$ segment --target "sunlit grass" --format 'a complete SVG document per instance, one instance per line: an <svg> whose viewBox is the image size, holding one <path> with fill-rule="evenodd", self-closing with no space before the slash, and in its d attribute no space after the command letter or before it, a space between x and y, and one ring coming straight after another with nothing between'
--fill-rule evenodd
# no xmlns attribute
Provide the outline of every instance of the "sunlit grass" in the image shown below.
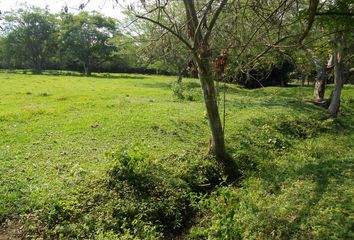
<svg viewBox="0 0 354 240"><path fill-rule="evenodd" d="M180 156L188 152L207 152L209 140L209 130L197 79L185 80L195 95L194 101L180 100L174 97L169 86L174 77L116 74L88 77L57 75L39 75L0 73L0 220L36 211L50 211L52 202L69 201L86 182L103 178L114 163L106 154L139 144L150 160L176 172L177 176L189 166L182 162L175 162L171 156ZM349 205L348 200L353 194L351 185L353 157L353 108L354 87L345 87L343 94L343 110L337 120L328 119L322 108L303 101L312 97L312 87L270 88L247 90L229 84L226 90L226 138L227 148L244 174L239 187L227 187L228 195L239 201L230 207L235 211L229 227L246 238L272 236L302 238L305 231L309 238L320 238L334 231L335 224L348 224L337 231L344 237L349 225L347 213ZM193 234L223 239L221 222L224 209L209 207L208 226L195 226ZM220 84L221 97L225 88ZM208 229L208 233L202 232L203 228ZM336 218L333 224L329 218ZM329 205L333 205L334 209L329 209ZM317 123L322 125L316 128Z"/></svg>

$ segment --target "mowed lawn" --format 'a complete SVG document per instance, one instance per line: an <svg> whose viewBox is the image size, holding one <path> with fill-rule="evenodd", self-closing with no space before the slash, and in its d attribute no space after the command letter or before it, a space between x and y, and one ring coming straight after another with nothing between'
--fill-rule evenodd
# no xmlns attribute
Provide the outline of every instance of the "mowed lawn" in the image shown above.
<svg viewBox="0 0 354 240"><path fill-rule="evenodd" d="M180 165L170 156L178 156L192 151L207 152L209 140L209 130L198 81L194 79L184 80L187 93L193 96L193 101L181 100L174 96L170 86L175 77L124 74L96 75L92 77L18 74L0 73L0 222L38 211L49 211L53 201L68 201L86 182L102 178L113 165L110 153L137 146L143 150L151 161L168 165L178 173ZM354 87L346 86L343 92L343 110L337 119L329 118L321 108L305 101L311 98L312 87L269 88L248 90L220 84L221 96L226 90L226 142L228 150L237 163L244 177L234 186L222 187L210 196L210 202L200 207L200 212L208 212L196 216L196 221L190 232L196 239L208 236L218 239L225 239L222 230L226 226L246 239L277 236L283 239L338 238L351 236L353 201L354 105ZM220 103L223 112L222 97ZM213 204L220 201L224 204Z"/></svg>
<svg viewBox="0 0 354 240"><path fill-rule="evenodd" d="M144 76L140 75L114 75L109 78L94 78L39 75L0 74L0 167L0 219L19 211L25 206L32 207L62 195L68 195L82 179L98 177L108 169L111 163L111 158L106 158L104 154L137 144L141 144L148 148L153 158L162 158L172 154L206 145L208 141L208 126L203 114L203 105L199 102L181 102L176 100L168 86L173 77Z"/></svg>

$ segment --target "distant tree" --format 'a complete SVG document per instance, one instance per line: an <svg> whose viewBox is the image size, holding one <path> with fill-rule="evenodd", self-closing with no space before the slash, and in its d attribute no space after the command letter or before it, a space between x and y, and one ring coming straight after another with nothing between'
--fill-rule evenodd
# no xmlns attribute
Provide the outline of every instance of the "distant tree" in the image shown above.
<svg viewBox="0 0 354 240"><path fill-rule="evenodd" d="M91 13L85 12L81 12L80 14L76 15L66 13L62 13L61 18L59 42L60 42L59 48L60 58L67 64L77 64L82 65L85 75L90 75L93 67L99 67L105 62L111 59L113 53L116 47L108 41L117 33L117 24L114 19L103 16L96 12Z"/></svg>
<svg viewBox="0 0 354 240"><path fill-rule="evenodd" d="M120 71L126 72L127 71L134 71L134 69L140 68L138 61L139 57L137 51L138 47L135 43L130 37L120 33L117 33L113 38L109 40L109 44L115 45L115 49L111 55L110 59L102 64L102 69L111 71L115 72Z"/></svg>
<svg viewBox="0 0 354 240"><path fill-rule="evenodd" d="M148 37L145 42L145 44L140 45L140 58L141 62L145 63L148 68L165 71L170 73L174 73L178 75L178 81L180 81L184 72L186 71L189 62L191 58L188 52L180 42L172 36L161 33L151 32L148 36L144 33L144 38Z"/></svg>
<svg viewBox="0 0 354 240"><path fill-rule="evenodd" d="M55 56L57 47L56 48L57 41L56 43L57 26L55 17L48 12L48 11L37 8L24 9L26 10L21 9L14 13L4 17L5 25L4 29L5 31L5 36L3 42L3 55L11 67L23 67L30 68L35 72L40 73L49 63L51 59Z"/></svg>
<svg viewBox="0 0 354 240"><path fill-rule="evenodd" d="M316 71L316 75L314 83L314 89L313 93L314 101L320 103L324 101L325 92L326 86L326 82L328 78L327 69L327 63L323 58L318 56L310 47L306 46L303 47L303 48L307 54L308 57L312 62L315 67Z"/></svg>
<svg viewBox="0 0 354 240"><path fill-rule="evenodd" d="M319 24L332 39L326 43L331 49L331 58L326 65L326 61L320 61L312 52L308 50L314 61L317 67L317 77L315 86L314 95L318 97L318 99L323 99L325 87L324 84L325 83L326 67L333 64L334 68L334 81L335 85L330 97L328 111L331 115L335 115L339 112L341 91L345 81L345 68L346 56L349 49L348 46L348 40L353 40L354 36L353 32L354 28L352 24L354 15L353 13L354 7L351 0L343 0L327 1L320 5L318 0L311 0L308 15L309 15L308 26L302 38L300 38L300 43L310 31L315 22L315 16Z"/></svg>

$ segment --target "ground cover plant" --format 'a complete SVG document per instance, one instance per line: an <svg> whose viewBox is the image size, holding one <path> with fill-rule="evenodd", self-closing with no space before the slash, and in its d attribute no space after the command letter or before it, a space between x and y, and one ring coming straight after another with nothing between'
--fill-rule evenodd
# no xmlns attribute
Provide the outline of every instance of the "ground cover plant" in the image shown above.
<svg viewBox="0 0 354 240"><path fill-rule="evenodd" d="M232 85L219 85L219 93L226 91L226 125L225 129L226 147L240 171L240 177L235 183L228 182L216 161L207 155L209 140L209 128L198 81L194 79L183 80L183 86L176 86L174 77L119 74L95 74L88 78L75 74L58 74L46 73L39 75L5 72L0 74L0 221L4 229L14 222L22 229L22 237L33 239L227 239L353 239L353 201L354 87L344 86L341 112L337 118L329 117L322 108L307 102L312 96L312 87L266 88L248 90Z"/></svg>

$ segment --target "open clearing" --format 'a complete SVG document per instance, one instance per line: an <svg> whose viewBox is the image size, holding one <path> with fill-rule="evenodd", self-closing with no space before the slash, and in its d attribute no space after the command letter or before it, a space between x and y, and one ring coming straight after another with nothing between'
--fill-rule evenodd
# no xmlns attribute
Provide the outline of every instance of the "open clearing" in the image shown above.
<svg viewBox="0 0 354 240"><path fill-rule="evenodd" d="M68 224L81 224L81 217L58 219L53 226L45 223L48 216L55 216L58 204L67 208L79 206L77 195L93 181L105 178L107 172L117 162L110 157L113 152L120 152L124 149L138 148L151 163L162 166L175 174L176 178L188 174L189 160L183 157L197 153L201 155L208 150L209 130L198 82L192 79L184 80L188 92L194 101L180 100L173 96L170 86L175 77L114 74L89 77L17 74L0 73L0 223L8 219L20 219L31 236L57 236L66 239L68 235L83 239L88 236L69 235L76 231L59 228ZM247 90L228 85L226 97L226 142L228 150L235 160L243 175L236 186L223 185L214 190L203 203L197 200L193 203L197 212L184 234L196 240L210 235L214 239L225 239L223 228L229 229L231 236L238 236L248 239L254 238L305 239L353 239L353 213L354 185L353 181L354 143L354 89L351 85L344 88L341 115L335 119L328 117L321 108L305 102L312 94L312 87L270 88ZM98 230L93 227L85 232L95 235Z"/></svg>

